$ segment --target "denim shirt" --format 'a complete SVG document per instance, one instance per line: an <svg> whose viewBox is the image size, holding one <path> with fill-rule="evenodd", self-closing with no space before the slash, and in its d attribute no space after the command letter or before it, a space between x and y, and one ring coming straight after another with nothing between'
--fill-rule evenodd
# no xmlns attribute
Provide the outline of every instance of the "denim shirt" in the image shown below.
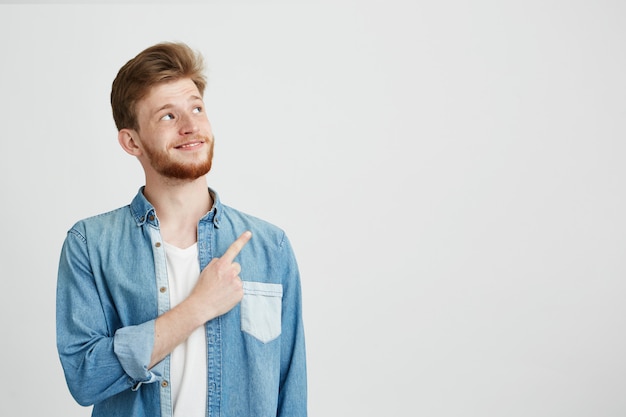
<svg viewBox="0 0 626 417"><path fill-rule="evenodd" d="M77 222L68 232L61 251L57 285L57 347L69 390L79 405L93 405L92 416L172 416L171 390L169 384L169 356L148 370L155 336L155 319L170 309L165 254L155 209L144 197L142 187L130 205ZM269 416L307 416L305 347L301 310L301 291L298 267L290 244L284 232L275 226L222 204L214 191L209 189L214 201L212 209L198 223L199 264L202 270L214 257L220 257L237 237L247 229L253 232L252 238L235 259L243 267L240 274L244 285L243 300L227 313L206 323L207 353L207 416Z"/></svg>

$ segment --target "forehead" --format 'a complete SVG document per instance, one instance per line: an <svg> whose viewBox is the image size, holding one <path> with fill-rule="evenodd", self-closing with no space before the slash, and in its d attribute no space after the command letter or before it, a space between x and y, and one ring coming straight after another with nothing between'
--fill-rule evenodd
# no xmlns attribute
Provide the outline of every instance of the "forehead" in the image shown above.
<svg viewBox="0 0 626 417"><path fill-rule="evenodd" d="M151 87L146 95L137 103L140 113L142 110L153 111L165 105L175 105L180 102L191 101L203 98L202 97L197 87L191 79L186 78L158 84Z"/></svg>

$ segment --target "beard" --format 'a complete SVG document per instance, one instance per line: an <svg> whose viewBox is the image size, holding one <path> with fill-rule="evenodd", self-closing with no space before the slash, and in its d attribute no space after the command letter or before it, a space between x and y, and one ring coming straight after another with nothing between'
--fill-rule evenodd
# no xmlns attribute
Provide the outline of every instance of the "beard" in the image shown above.
<svg viewBox="0 0 626 417"><path fill-rule="evenodd" d="M144 148L145 152L150 164L154 170L166 178L182 180L194 180L205 175L210 171L212 164L214 141L207 137L201 136L197 138L202 140L209 145L207 153L199 156L205 157L192 163L184 163L174 160L167 152L154 149L148 146Z"/></svg>

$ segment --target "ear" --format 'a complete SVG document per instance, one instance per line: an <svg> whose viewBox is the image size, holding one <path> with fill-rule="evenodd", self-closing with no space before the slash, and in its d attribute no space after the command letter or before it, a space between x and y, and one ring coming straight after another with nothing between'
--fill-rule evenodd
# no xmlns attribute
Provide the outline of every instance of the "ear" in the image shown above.
<svg viewBox="0 0 626 417"><path fill-rule="evenodd" d="M129 154L134 156L138 156L142 154L141 149L135 139L136 135L137 135L135 131L131 129L123 128L118 133L118 141L122 148Z"/></svg>

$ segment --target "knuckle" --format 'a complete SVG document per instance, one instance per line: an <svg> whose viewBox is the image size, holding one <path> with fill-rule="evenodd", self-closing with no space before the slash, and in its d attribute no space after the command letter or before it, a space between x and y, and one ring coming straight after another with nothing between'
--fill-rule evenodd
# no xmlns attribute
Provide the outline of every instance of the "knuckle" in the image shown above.
<svg viewBox="0 0 626 417"><path fill-rule="evenodd" d="M216 268L221 269L227 268L229 264L227 261L221 258L220 258L216 260L215 263Z"/></svg>
<svg viewBox="0 0 626 417"><path fill-rule="evenodd" d="M243 281L237 277L235 277L234 282L235 290L236 288L237 292L243 294Z"/></svg>

